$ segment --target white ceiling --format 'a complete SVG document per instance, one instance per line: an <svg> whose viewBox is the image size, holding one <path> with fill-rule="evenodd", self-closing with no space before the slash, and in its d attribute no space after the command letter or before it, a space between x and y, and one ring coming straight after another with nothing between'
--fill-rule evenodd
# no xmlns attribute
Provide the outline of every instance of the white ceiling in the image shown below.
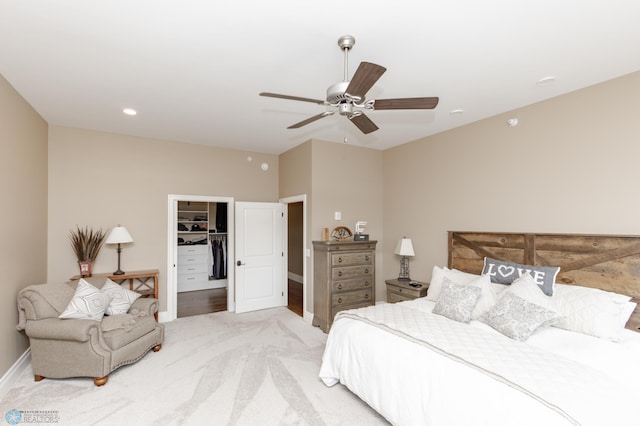
<svg viewBox="0 0 640 426"><path fill-rule="evenodd" d="M203 0L0 0L0 72L50 124L278 154L312 138L340 142L347 138L348 144L384 149L640 70L640 0L460 0L456 1L398 0L327 0L319 1L285 0L268 1L254 0L211 1ZM356 43L348 58L350 76L362 60L384 65L388 70L368 93L368 98L440 96L440 103L434 111L367 111L380 130L364 136L345 118L337 114L293 131L285 127L326 110L326 106L257 96L263 91L323 99L328 86L343 80L343 54L336 42L342 34L355 35ZM537 86L540 77L556 76L555 84ZM121 113L125 106L139 110L134 118ZM450 114L455 109L465 110L459 116Z"/></svg>

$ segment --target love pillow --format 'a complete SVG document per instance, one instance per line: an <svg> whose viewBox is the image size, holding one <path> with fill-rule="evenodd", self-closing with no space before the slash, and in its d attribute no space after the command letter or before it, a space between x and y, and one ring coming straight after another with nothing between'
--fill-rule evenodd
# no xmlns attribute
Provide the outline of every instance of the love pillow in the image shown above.
<svg viewBox="0 0 640 426"><path fill-rule="evenodd" d="M529 272L531 276L545 295L553 296L553 288L557 274L559 273L560 268L556 267L525 265L511 262L502 261L486 257L485 256L482 274L489 274L491 282L500 284L509 285L525 273Z"/></svg>

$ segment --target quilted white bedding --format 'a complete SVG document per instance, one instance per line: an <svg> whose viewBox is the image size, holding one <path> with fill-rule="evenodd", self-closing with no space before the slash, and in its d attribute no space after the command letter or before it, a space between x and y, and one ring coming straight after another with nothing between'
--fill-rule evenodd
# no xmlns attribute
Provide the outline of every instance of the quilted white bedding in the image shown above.
<svg viewBox="0 0 640 426"><path fill-rule="evenodd" d="M319 376L328 386L341 382L392 423L399 425L578 425L638 424L632 397L640 393L640 369L636 362L640 357L640 335L627 330L622 341L617 343L551 327L539 330L525 343L511 340L482 323L462 324L431 313L434 303L422 298L409 302L378 305L346 312L336 318L329 335Z"/></svg>

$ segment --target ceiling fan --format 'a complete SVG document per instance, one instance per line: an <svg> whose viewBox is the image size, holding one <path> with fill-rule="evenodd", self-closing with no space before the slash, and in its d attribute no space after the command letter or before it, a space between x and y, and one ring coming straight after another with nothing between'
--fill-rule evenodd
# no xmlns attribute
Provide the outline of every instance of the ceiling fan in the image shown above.
<svg viewBox="0 0 640 426"><path fill-rule="evenodd" d="M439 97L426 97L367 100L365 95L383 74L387 68L368 62L361 62L351 80L348 80L348 53L355 43L355 37L348 35L338 38L338 46L344 51L344 81L334 84L327 89L326 100L322 100L267 92L260 93L261 96L315 103L321 105L336 107L340 115L345 116L365 135L379 129L376 124L364 114L363 110L389 110L412 109L432 109L436 107L439 101ZM296 129L328 116L333 115L336 111L326 111L287 127L287 129Z"/></svg>

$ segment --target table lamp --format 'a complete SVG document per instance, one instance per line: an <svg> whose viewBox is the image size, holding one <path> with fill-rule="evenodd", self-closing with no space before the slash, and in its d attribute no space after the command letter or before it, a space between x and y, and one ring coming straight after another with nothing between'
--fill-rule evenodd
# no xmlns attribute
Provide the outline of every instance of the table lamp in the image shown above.
<svg viewBox="0 0 640 426"><path fill-rule="evenodd" d="M119 225L111 230L104 244L117 244L118 262L118 269L112 275L122 275L125 273L120 268L120 264L121 244L134 242L131 236L125 227Z"/></svg>
<svg viewBox="0 0 640 426"><path fill-rule="evenodd" d="M398 241L395 249L394 254L401 256L401 266L399 275L398 280L403 281L410 281L409 272L409 256L415 256L414 251L411 239L404 237Z"/></svg>

